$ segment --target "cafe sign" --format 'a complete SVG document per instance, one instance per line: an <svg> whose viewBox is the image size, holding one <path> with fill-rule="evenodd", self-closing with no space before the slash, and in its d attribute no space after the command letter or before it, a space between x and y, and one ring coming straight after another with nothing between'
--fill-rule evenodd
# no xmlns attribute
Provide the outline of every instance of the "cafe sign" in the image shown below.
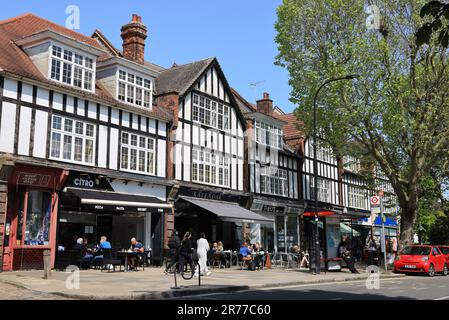
<svg viewBox="0 0 449 320"><path fill-rule="evenodd" d="M112 187L106 178L97 174L86 173L76 172L71 172L68 178L66 183L66 187L72 187L82 189L93 190L114 191Z"/></svg>
<svg viewBox="0 0 449 320"><path fill-rule="evenodd" d="M263 205L262 210L262 211L272 213L284 213L285 209L285 207L281 206Z"/></svg>

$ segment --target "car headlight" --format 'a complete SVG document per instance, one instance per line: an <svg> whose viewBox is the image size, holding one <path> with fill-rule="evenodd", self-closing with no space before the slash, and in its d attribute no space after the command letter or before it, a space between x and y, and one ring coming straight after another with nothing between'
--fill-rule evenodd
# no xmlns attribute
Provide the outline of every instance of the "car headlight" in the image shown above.
<svg viewBox="0 0 449 320"><path fill-rule="evenodd" d="M429 259L429 257L424 257L420 260L424 261L428 261Z"/></svg>

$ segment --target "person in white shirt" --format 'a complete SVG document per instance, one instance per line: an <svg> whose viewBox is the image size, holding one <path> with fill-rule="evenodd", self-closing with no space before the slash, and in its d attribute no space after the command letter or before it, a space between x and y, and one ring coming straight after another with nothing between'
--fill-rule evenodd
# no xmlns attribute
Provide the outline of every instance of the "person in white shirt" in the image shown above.
<svg viewBox="0 0 449 320"><path fill-rule="evenodd" d="M203 234L202 232L200 237L197 241L197 253L199 261L200 270L196 270L195 275L196 276L198 276L198 272L201 272L201 274L205 274L209 276L211 272L208 270L207 263L207 253L210 248L209 246L209 242L206 240L204 232Z"/></svg>

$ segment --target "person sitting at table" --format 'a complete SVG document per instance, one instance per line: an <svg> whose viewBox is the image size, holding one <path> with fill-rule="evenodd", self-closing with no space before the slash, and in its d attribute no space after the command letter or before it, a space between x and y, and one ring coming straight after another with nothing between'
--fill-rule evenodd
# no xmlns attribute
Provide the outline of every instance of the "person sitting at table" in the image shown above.
<svg viewBox="0 0 449 320"><path fill-rule="evenodd" d="M252 260L251 251L249 247L248 246L247 242L244 242L241 247L239 253L241 254L242 258L242 260L246 262L247 264Z"/></svg>
<svg viewBox="0 0 449 320"><path fill-rule="evenodd" d="M137 241L135 237L131 238L131 245L129 249L130 253L128 255L128 266L130 270L135 270L136 266L137 268L137 264L138 258L139 260L138 254L142 254L144 251L144 247L142 243Z"/></svg>
<svg viewBox="0 0 449 320"><path fill-rule="evenodd" d="M294 244L291 249L291 253L295 254L299 254L300 253L300 249L298 245L299 244Z"/></svg>
<svg viewBox="0 0 449 320"><path fill-rule="evenodd" d="M299 268L307 267L308 269L309 265L309 255L308 251L304 251L306 252L302 252L302 257Z"/></svg>
<svg viewBox="0 0 449 320"><path fill-rule="evenodd" d="M104 257L103 254L103 249L112 249L112 247L109 241L107 241L107 237L105 236L101 236L99 244L94 252L95 255L96 253L94 260L95 262L102 261Z"/></svg>
<svg viewBox="0 0 449 320"><path fill-rule="evenodd" d="M77 242L73 248L75 250L79 250L82 258L84 262L87 262L89 266L90 269L92 262L92 261L94 257L91 253L88 252L86 247L84 243L84 239L83 238L79 238L78 237Z"/></svg>
<svg viewBox="0 0 449 320"><path fill-rule="evenodd" d="M253 248L252 252L255 256L255 260L257 269L259 270L262 262L262 266L263 265L265 260L264 251L260 243L261 242L257 242L253 244Z"/></svg>
<svg viewBox="0 0 449 320"><path fill-rule="evenodd" d="M227 265L227 261L225 251L224 253L223 243L220 241L218 241L216 248L215 254L213 255L219 256L221 261L222 266L226 266Z"/></svg>

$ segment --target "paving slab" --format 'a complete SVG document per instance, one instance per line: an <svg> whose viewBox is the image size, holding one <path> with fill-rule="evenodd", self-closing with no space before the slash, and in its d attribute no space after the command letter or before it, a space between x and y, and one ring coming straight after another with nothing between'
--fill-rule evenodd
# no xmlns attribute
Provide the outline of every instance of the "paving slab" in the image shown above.
<svg viewBox="0 0 449 320"><path fill-rule="evenodd" d="M144 271L130 272L102 272L98 270L81 270L79 274L79 288L73 287L75 274L58 271L53 271L50 279L43 279L43 271L21 271L0 273L0 282L12 285L38 293L58 296L75 299L161 299L219 292L235 292L245 290L278 287L292 285L347 281L354 280L366 280L370 273L352 274L345 270L341 272L329 272L318 275L311 274L308 270L290 269L286 270L278 268L255 271L242 270L238 268L220 269L212 269L211 276L201 276L201 286L198 286L198 278L194 277L190 280L185 280L177 275L177 285L182 289L174 289L174 274L165 275L162 268L150 267ZM402 275L393 274L389 272L382 272L379 277L383 278L402 277ZM0 291L0 300L2 296Z"/></svg>

